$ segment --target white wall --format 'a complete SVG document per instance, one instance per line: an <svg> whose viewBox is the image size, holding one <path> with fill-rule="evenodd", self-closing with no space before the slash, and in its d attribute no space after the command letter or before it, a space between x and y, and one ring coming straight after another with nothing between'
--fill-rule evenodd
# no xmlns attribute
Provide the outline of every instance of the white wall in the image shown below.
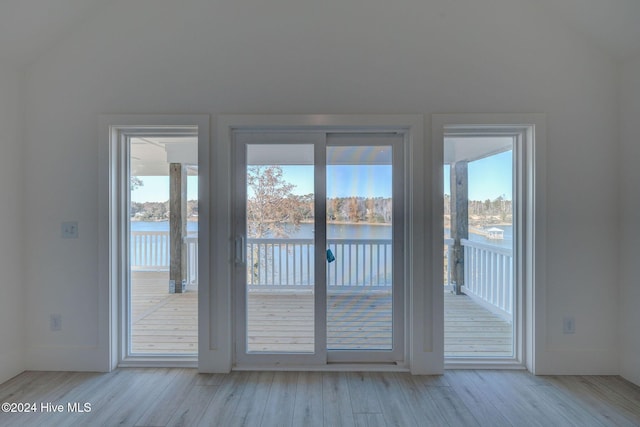
<svg viewBox="0 0 640 427"><path fill-rule="evenodd" d="M547 277L539 280L546 285L546 340L542 341L538 372L617 373L617 270L616 214L617 135L616 70L610 59L522 0L427 0L274 1L141 0L113 2L29 68L27 87L26 188L28 315L28 366L32 369L101 369L96 360L98 329L97 285L98 157L97 117L102 113L430 113L443 112L546 112L548 121L548 224ZM79 220L80 240L62 240L58 234L61 220ZM48 332L49 313L63 314L63 332ZM562 317L575 315L576 335L562 336Z"/></svg>
<svg viewBox="0 0 640 427"><path fill-rule="evenodd" d="M640 194L638 187L640 180L640 140L637 126L640 115L640 57L638 59L623 65L620 87L621 109L620 119L621 131L621 145L620 160L621 164L620 181L621 194L620 251L621 256L620 299L621 375L640 385L640 309L640 258L638 248L640 237Z"/></svg>
<svg viewBox="0 0 640 427"><path fill-rule="evenodd" d="M23 94L22 90L23 76L15 71L1 68L0 73L0 227L0 307L0 383L25 370L24 358L25 336L25 292L22 274L23 228L22 212L23 206L23 190L22 147L21 143L22 133Z"/></svg>

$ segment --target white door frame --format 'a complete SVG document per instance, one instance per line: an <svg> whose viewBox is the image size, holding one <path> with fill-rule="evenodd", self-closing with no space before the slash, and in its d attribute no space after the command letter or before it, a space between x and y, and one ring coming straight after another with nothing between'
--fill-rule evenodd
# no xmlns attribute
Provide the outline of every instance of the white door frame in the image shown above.
<svg viewBox="0 0 640 427"><path fill-rule="evenodd" d="M443 154L444 138L448 130L493 131L506 130L517 137L517 147L514 159L520 166L516 171L514 193L520 193L515 214L517 245L514 258L517 289L519 296L517 310L516 354L514 358L502 360L494 359L471 359L458 361L448 360L446 368L525 368L534 374L536 370L535 361L543 346L537 345L544 339L546 270L545 263L546 210L546 115L537 113L526 114L432 114L432 138L434 185L432 196L435 208L433 217L434 243L441 251L434 251L434 264L443 266L443 208ZM444 316L438 326L444 336ZM445 304L441 294L440 304Z"/></svg>
<svg viewBox="0 0 640 427"><path fill-rule="evenodd" d="M430 229L426 227L430 204L426 201L427 188L431 188L431 176L424 173L424 164L430 164L425 157L423 127L424 117L420 115L221 115L217 121L218 142L213 167L217 177L213 182L220 208L212 213L214 220L212 232L214 245L213 252L224 253L225 257L216 262L212 260L212 267L217 270L215 277L220 279L212 284L212 292L219 296L215 302L213 319L219 327L215 330L211 340L219 344L216 360L200 361L201 370L206 365L210 372L227 372L232 368L233 358L232 352L234 333L230 320L232 316L231 268L233 257L233 246L231 202L231 151L233 130L259 128L311 130L320 129L374 131L394 129L405 134L405 263L405 360L402 366L379 365L369 366L365 369L410 369L415 374L438 373L443 371L442 346L434 345L430 317L434 314L431 305L433 284L425 272L430 271L432 257L429 249L424 243L430 239ZM227 237L223 240L216 240L215 235ZM338 368L332 364L331 369Z"/></svg>
<svg viewBox="0 0 640 427"><path fill-rule="evenodd" d="M406 358L404 344L405 315L404 282L404 245L405 235L404 170L405 158L403 154L407 139L405 133L395 128L388 129L364 130L353 128L348 131L328 129L290 132L280 130L253 128L248 131L234 130L233 153L234 186L233 218L234 254L233 294L235 314L235 363L237 367L254 366L315 366L330 363L404 363ZM311 146L314 152L313 166L314 170L315 248L316 257L314 261L314 351L309 353L265 352L247 353L247 317L246 265L244 243L247 239L246 222L246 189L247 145L294 144ZM328 147L349 146L367 146L371 145L392 146L393 195L393 225L392 248L393 270L392 311L393 339L391 350L366 350L352 351L327 349L327 296L326 277L327 267L325 257L321 256L327 247L326 218L326 155Z"/></svg>
<svg viewBox="0 0 640 427"><path fill-rule="evenodd" d="M175 131L185 127L197 127L199 175L198 179L199 215L199 279L202 284L199 288L198 313L209 313L209 287L209 190L210 160L209 153L209 125L210 119L208 115L100 115L100 141L99 160L101 177L99 191L99 279L100 283L99 306L100 332L99 341L105 350L105 372L114 369L120 365L134 366L138 365L172 367L197 366L197 357L148 356L129 359L124 346L126 319L120 309L124 300L122 284L128 282L127 253L126 226L121 208L127 205L128 189L124 187L122 176L127 172L127 151L123 139L136 132L159 133ZM199 316L199 354L208 342L208 324L206 316Z"/></svg>

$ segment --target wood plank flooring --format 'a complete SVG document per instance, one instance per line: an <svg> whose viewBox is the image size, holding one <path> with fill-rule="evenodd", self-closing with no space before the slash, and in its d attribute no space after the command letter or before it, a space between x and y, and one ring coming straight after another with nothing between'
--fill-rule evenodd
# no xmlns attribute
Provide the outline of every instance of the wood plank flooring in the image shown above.
<svg viewBox="0 0 640 427"><path fill-rule="evenodd" d="M640 388L617 376L558 376L536 377L522 371L448 371L442 376L412 376L406 373L357 372L233 372L229 374L198 374L195 369L152 368L148 369L119 369L107 374L68 372L26 372L0 385L0 402L36 404L37 410L30 413L0 413L0 426L295 426L545 426L640 426ZM62 404L62 410L55 412L43 410L49 402L49 409ZM81 408L84 412L70 412L69 405Z"/></svg>

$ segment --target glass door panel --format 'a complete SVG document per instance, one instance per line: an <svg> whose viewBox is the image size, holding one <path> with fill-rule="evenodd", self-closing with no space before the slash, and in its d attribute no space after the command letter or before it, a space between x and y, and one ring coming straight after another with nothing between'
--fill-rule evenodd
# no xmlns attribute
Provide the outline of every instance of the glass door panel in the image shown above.
<svg viewBox="0 0 640 427"><path fill-rule="evenodd" d="M444 307L445 311L444 352L446 359L511 359L515 357L515 323L517 312L514 256L517 240L515 216L518 194L514 190L516 175L515 163L516 139L513 135L484 135L480 131L476 134L444 136L444 242Z"/></svg>
<svg viewBox="0 0 640 427"><path fill-rule="evenodd" d="M146 357L197 356L198 344L198 188L197 129L181 129L181 136L175 136L172 132L127 137L127 154L128 176L125 182L127 205L126 227L129 246L127 265L127 280L124 305L126 329L126 341L125 358Z"/></svg>
<svg viewBox="0 0 640 427"><path fill-rule="evenodd" d="M327 350L393 350L393 266L393 151L390 145L357 145L353 146L327 146L326 186L327 232Z"/></svg>
<svg viewBox="0 0 640 427"><path fill-rule="evenodd" d="M314 190L314 144L246 144L245 204L246 220L246 245L245 249L246 279L245 289L246 301L246 353L313 353L315 349L315 297Z"/></svg>
<svg viewBox="0 0 640 427"><path fill-rule="evenodd" d="M396 134L332 134L320 132L292 133L238 131L234 136L236 166L235 229L236 320L237 342L236 363L254 365L314 364L321 365L328 363L393 362L403 358L403 276L402 272L403 204L402 153L403 136Z"/></svg>

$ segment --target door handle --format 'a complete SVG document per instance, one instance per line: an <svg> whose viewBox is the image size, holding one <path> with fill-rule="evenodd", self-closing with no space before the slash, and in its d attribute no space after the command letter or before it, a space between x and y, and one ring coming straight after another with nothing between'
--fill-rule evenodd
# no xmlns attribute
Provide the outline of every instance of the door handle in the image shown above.
<svg viewBox="0 0 640 427"><path fill-rule="evenodd" d="M244 236L239 236L235 238L235 263L238 264L244 264L246 261L246 249L245 240Z"/></svg>

